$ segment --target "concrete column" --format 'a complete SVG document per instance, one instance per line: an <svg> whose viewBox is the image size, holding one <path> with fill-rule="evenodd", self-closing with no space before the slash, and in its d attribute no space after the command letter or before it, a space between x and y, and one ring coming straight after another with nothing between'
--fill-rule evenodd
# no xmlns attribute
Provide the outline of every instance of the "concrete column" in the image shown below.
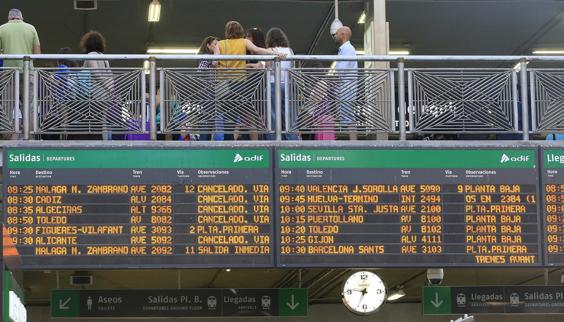
<svg viewBox="0 0 564 322"><path fill-rule="evenodd" d="M365 55L387 55L389 51L389 30L386 18L386 0L365 0L364 3L366 18L364 26L364 49ZM369 62L364 64L366 68L389 68L389 63L385 62ZM388 140L388 134L386 133L377 133L377 140Z"/></svg>
<svg viewBox="0 0 564 322"><path fill-rule="evenodd" d="M364 50L366 55L384 55L388 54L389 48L389 35L388 26L386 18L386 0L365 0L365 8L366 20L364 26ZM373 67L387 67L388 63L380 63Z"/></svg>

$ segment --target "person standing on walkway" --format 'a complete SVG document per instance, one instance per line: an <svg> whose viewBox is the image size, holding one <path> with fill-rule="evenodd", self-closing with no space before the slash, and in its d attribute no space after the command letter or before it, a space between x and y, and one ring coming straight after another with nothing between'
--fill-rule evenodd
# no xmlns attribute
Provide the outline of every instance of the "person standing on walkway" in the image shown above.
<svg viewBox="0 0 564 322"><path fill-rule="evenodd" d="M279 28L271 28L268 32L266 38L266 46L277 54L286 56L287 57L292 56L294 53L290 47L290 43L286 34ZM285 129L286 119L286 109L290 107L286 107L286 84L288 80L288 70L292 68L292 62L287 60L281 61L281 78L280 82L281 102L281 116L282 128ZM271 123L275 128L276 120L276 113L275 108L276 99L275 95L276 93L274 72L273 74L272 72L270 81L271 85ZM294 133L286 133L281 136L285 140L299 140L298 134ZM275 134L269 134L268 137L271 140L275 140Z"/></svg>
<svg viewBox="0 0 564 322"><path fill-rule="evenodd" d="M336 73L339 78L339 85L336 89L339 100L336 112L340 115L339 119L342 126L349 130L349 140L357 140L357 135L355 127L356 122L355 111L357 88L357 79L358 61L337 61L335 67ZM356 57L356 51L350 40L352 36L352 32L349 27L343 26L336 31L335 38L336 44L340 46L338 52L338 56L351 56Z"/></svg>
<svg viewBox="0 0 564 322"><path fill-rule="evenodd" d="M217 94L220 101L224 101L224 107L222 112L225 117L225 125L226 131L234 132L240 127L244 127L249 128L258 127L261 121L254 104L240 104L246 101L246 97L241 94L244 93L247 80L246 60L230 60L226 61L213 62L220 70L218 78L221 80L220 89ZM220 41L214 50L214 55L235 55L242 56L247 54L247 52L257 55L271 55L275 53L271 50L255 46L251 41L245 38L245 31L242 25L236 21L228 21L225 26L225 39ZM258 140L258 134L255 130L244 129L249 135L251 140ZM234 135L229 133L224 133L224 140L234 140ZM221 72L222 68L226 71Z"/></svg>
<svg viewBox="0 0 564 322"><path fill-rule="evenodd" d="M40 42L39 39L38 34L34 26L25 22L24 21L22 13L19 9L10 9L8 16L8 22L0 26L0 49L3 54L26 55L37 54L41 54ZM23 60L4 60L4 67L14 67L23 68Z"/></svg>
<svg viewBox="0 0 564 322"><path fill-rule="evenodd" d="M101 128L103 140L112 140L112 122L120 119L121 113L127 111L121 111L117 103L117 99L113 79L113 75L111 70L109 61L105 60L88 59L84 61L82 73L79 78L84 82L86 93L88 93L88 100L83 108L88 108L90 112L99 114L101 121L99 125ZM90 31L83 35L80 41L80 46L84 53L92 56L103 55L106 49L106 41L103 35L96 31Z"/></svg>
<svg viewBox="0 0 564 322"><path fill-rule="evenodd" d="M41 54L40 42L37 31L33 25L24 22L23 15L19 9L11 9L8 14L8 22L0 26L0 53L7 54L22 55ZM3 60L3 67L8 67L19 68L21 72L23 69L23 60ZM33 78L30 76L29 87L29 102L31 103L33 99ZM20 98L23 103L23 77L20 77ZM21 111L16 111L14 117L21 119ZM30 117L30 127L33 117ZM31 63L30 67L34 66Z"/></svg>
<svg viewBox="0 0 564 322"><path fill-rule="evenodd" d="M223 124L223 115L215 107L215 90L212 85L210 89L209 87L201 89L206 92L203 94L206 98L205 117L210 117L209 113L214 114L211 116L215 121L213 131L212 133L199 133L199 141L208 141L212 140L217 141L224 141ZM212 61L207 59L198 61L198 71L202 74L201 77L209 82L215 77L214 66ZM214 36L207 36L202 42L198 52L199 55L214 55L214 49L217 47L219 39Z"/></svg>

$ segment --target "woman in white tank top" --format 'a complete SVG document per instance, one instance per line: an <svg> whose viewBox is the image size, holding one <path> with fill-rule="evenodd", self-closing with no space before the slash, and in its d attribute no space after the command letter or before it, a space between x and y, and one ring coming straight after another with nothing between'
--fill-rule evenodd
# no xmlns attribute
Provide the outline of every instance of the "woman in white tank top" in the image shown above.
<svg viewBox="0 0 564 322"><path fill-rule="evenodd" d="M266 41L267 47L272 49L277 55L284 57L292 56L293 52L291 48L286 34L279 28L272 28L267 32ZM288 76L288 71L292 66L292 62L284 59L281 63L281 108L282 126L284 130L285 124L286 107L285 104L285 86ZM275 113L275 90L274 83L275 85L274 73L272 73L270 81L271 83L271 109L272 113L271 117L272 125L276 124ZM287 133L282 135L284 140L300 140L299 136L297 134ZM270 134L266 137L270 140L275 140L275 134Z"/></svg>

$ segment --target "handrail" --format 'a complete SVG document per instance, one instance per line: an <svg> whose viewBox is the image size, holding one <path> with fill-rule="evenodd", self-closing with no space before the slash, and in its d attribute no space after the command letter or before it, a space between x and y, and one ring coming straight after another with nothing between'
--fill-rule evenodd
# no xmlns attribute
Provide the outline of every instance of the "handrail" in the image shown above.
<svg viewBox="0 0 564 322"><path fill-rule="evenodd" d="M403 122L407 113L411 119L414 113L410 93L413 85L410 73L414 70L405 65L411 62L490 62L518 64L520 71L514 70L508 66L504 69L513 73L511 82L513 87L510 94L514 101L514 110L515 118L511 120L515 133L519 132L519 121L521 119L523 139L527 141L529 134L528 95L529 87L527 62L564 62L564 56L496 55L370 55L347 56L327 55L294 55L282 58L275 55L201 55L181 54L177 55L125 54L72 54L68 55L54 54L24 55L12 55L0 54L0 59L9 60L22 60L25 67L22 74L16 73L16 77L23 77L22 88L18 91L24 94L22 109L24 122L23 130L24 138L29 138L30 130L30 124L29 119L31 99L30 94L37 92L32 81L33 73L41 70L32 68L30 62L34 60L55 60L59 59L72 60L150 61L149 85L150 111L150 128L151 138L155 140L157 131L156 122L156 106L155 102L157 81L157 61L196 61L200 60L217 61L252 60L275 62L268 70L274 74L274 90L272 94L274 101L272 105L276 112L275 131L279 139L282 132L281 119L281 79L280 66L280 61L347 61L370 62L397 62L397 68L384 68L388 71L392 71L391 79L393 93L393 72L398 73L398 95L393 100L397 98L398 108L392 102L392 120L396 117L395 113L399 113L400 124L399 128L400 140L406 140L406 130ZM521 113L517 108L518 95L522 103ZM22 68L4 68L8 70L19 70ZM520 89L516 88L518 74ZM17 111L18 105L18 100L14 104ZM267 98L271 95L270 89L267 94ZM536 111L531 111L533 117ZM328 68L328 75L332 75ZM535 130L535 123L531 129ZM530 103L535 107L535 102ZM407 96L405 89L407 85Z"/></svg>
<svg viewBox="0 0 564 322"><path fill-rule="evenodd" d="M527 55L523 56L509 55L408 55L404 56L400 55L395 56L387 55L367 55L349 56L327 55L293 55L280 60L301 61L382 61L392 62L402 59L407 62L429 62L452 61L456 62L463 61L518 62L524 60L530 62L564 62L564 56L535 56ZM169 55L131 54L102 54L96 55L80 54L60 55L62 54L12 55L0 54L0 59L8 59L21 60L27 57L33 60L53 60L58 59L83 60L148 60L152 58L159 60L255 60L272 61L278 58L274 55L193 55L189 54Z"/></svg>
<svg viewBox="0 0 564 322"><path fill-rule="evenodd" d="M26 56L33 60L54 60L58 59L75 60L148 60L152 59L159 60L252 60L271 61L275 60L277 56L273 55L189 55L185 54L181 55L160 55L138 54L100 54L96 55L82 54L75 54L63 55L59 54L17 55L11 55L0 54L0 59L23 60Z"/></svg>

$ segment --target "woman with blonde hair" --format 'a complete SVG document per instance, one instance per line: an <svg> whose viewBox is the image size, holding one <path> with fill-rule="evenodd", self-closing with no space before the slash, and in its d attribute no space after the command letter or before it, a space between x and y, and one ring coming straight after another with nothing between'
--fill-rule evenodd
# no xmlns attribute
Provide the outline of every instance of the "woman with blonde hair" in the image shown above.
<svg viewBox="0 0 564 322"><path fill-rule="evenodd" d="M214 54L219 55L245 55L248 53L259 55L270 55L275 54L273 50L259 47L253 44L253 42L245 38L245 31L242 25L236 21L228 21L225 26L225 39L220 41L214 50ZM225 71L221 80L229 80L229 94L233 95L233 93L241 89L243 82L247 80L246 71L243 75L235 69L246 69L248 63L244 60L231 60L227 61L217 61L213 63L221 69L234 69L231 71ZM246 120L241 120L241 113L236 113L232 114L230 112L240 108L239 104L231 102L227 104L224 115L232 115L230 119L231 123L246 123L251 127L262 121L260 115L251 115L246 117ZM258 140L258 133L254 132L249 132L250 140ZM233 139L233 134L225 134L224 139L227 140ZM228 120L230 117L226 117L226 124ZM241 124L235 124L236 127ZM254 108L252 112L256 112Z"/></svg>

